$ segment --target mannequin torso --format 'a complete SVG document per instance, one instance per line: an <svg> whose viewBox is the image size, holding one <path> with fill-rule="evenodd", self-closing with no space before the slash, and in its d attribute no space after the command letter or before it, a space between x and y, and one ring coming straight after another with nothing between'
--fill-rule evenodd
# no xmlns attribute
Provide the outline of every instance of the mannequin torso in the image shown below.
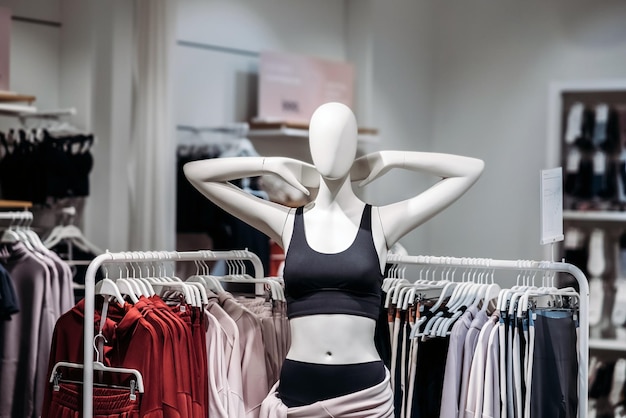
<svg viewBox="0 0 626 418"><path fill-rule="evenodd" d="M284 248L288 257L294 230L295 209L258 199L241 191L227 182L233 179L270 172L278 175L291 185L308 194L310 188L319 189L315 199L303 209L304 236L309 247L321 254L338 254L351 246L358 232L365 203L357 197L352 188L352 181L360 181L362 186L374 180L394 168L425 172L440 176L442 180L429 189L409 199L388 205L371 208L371 238L377 257L377 264L383 272L388 249L403 236L455 201L477 180L483 168L482 160L446 154L394 151L382 151L370 154L355 160L357 145L357 127L355 117L349 108L339 103L327 103L316 110L311 120L309 134L313 165L292 159L277 157L258 158L252 157L191 162L185 166L185 173L192 184L207 197L227 211L265 233ZM356 365L380 360L374 342L375 320L367 316L342 314L317 314L290 318L292 342L286 359L300 362L323 365Z"/></svg>

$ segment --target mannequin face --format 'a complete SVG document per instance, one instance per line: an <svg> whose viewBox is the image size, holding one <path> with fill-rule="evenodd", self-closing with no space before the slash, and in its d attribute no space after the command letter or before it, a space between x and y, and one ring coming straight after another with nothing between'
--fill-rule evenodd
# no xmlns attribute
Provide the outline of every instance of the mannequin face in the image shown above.
<svg viewBox="0 0 626 418"><path fill-rule="evenodd" d="M345 105L338 103L326 103L317 108L311 119L309 131L310 150L313 162L320 174L324 177L330 179L339 179L348 174L356 156L357 144L357 124L353 112Z"/></svg>

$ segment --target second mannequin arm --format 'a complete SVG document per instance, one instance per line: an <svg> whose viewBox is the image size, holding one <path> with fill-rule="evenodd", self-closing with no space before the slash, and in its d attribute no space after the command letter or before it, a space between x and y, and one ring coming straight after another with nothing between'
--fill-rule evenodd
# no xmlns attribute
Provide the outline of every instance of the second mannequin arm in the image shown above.
<svg viewBox="0 0 626 418"><path fill-rule="evenodd" d="M216 205L264 233L280 244L282 243L282 230L290 208L279 204L263 200L241 190L229 182L237 179L271 173L276 174L292 186L309 195L308 188L318 187L320 177L312 166L298 160L280 157L239 157L237 158L219 158L189 162L184 167L185 175L192 185Z"/></svg>
<svg viewBox="0 0 626 418"><path fill-rule="evenodd" d="M426 190L405 200L379 207L379 214L388 248L409 232L446 208L464 194L476 181L480 176L484 168L484 162L479 159L450 154L400 151L381 151L365 155L356 160L351 169L351 181L360 181L359 186L363 186L382 176L393 168L400 168L411 171L425 173L440 177L440 181Z"/></svg>

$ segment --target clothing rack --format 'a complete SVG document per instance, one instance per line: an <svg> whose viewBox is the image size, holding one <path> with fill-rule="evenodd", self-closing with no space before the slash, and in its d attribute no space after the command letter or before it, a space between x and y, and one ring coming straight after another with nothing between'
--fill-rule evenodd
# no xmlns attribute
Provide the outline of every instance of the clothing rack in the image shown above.
<svg viewBox="0 0 626 418"><path fill-rule="evenodd" d="M0 220L7 220L25 222L29 223L33 221L33 213L27 210L21 211L14 211L0 212Z"/></svg>
<svg viewBox="0 0 626 418"><path fill-rule="evenodd" d="M105 253L98 256L90 263L85 276L84 340L83 398L83 418L93 417L93 385L94 367L93 352L95 305L95 282L96 274L101 266L111 264L143 263L181 261L201 261L234 260L250 261L254 265L254 279L262 279L264 275L262 262L256 254L246 250L218 251L208 251L173 252L131 252Z"/></svg>
<svg viewBox="0 0 626 418"><path fill-rule="evenodd" d="M587 396L588 388L589 336L589 287L587 279L583 272L577 267L569 263L561 262L522 260L505 260L474 258L462 258L439 256L422 256L398 255L390 254L387 258L387 264L397 264L449 267L496 270L521 271L535 271L568 273L577 280L579 287L580 304L579 309L578 358L579 363L578 374L578 417L587 417L588 400Z"/></svg>

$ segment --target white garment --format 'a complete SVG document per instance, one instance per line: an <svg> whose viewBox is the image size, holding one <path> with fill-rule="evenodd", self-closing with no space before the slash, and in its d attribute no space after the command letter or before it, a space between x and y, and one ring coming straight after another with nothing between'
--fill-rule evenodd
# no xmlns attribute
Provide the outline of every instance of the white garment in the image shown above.
<svg viewBox="0 0 626 418"><path fill-rule="evenodd" d="M492 330L498 319L498 316L492 316L483 326L479 334L477 343L471 365L470 371L467 400L465 415L466 418L480 418L482 414L483 402L483 392L485 385L485 369L488 345L488 341Z"/></svg>
<svg viewBox="0 0 626 418"><path fill-rule="evenodd" d="M482 418L501 418L500 395L500 383L499 356L500 347L499 338L500 328L497 322L492 329L489 338L487 346L487 354L485 366L485 378L483 398Z"/></svg>
<svg viewBox="0 0 626 418"><path fill-rule="evenodd" d="M220 396L227 412L229 417L245 417L245 407L243 399L243 393L240 346L239 337L239 331L236 323L221 307L216 299L210 299L208 310L217 319L224 334L222 351L224 363L220 366L224 368L226 376L226 381L223 385L224 392ZM209 357L209 363L212 357Z"/></svg>

